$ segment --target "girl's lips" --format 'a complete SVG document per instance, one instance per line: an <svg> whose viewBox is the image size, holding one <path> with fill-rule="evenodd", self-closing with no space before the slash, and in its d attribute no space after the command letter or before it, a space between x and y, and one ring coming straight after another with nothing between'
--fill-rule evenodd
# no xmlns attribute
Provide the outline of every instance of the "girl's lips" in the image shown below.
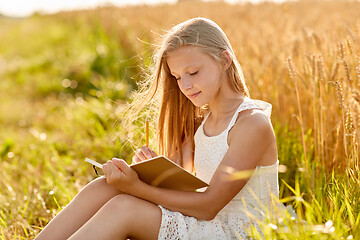
<svg viewBox="0 0 360 240"><path fill-rule="evenodd" d="M201 91L198 92L194 94L188 96L191 98L194 98L198 96L201 92Z"/></svg>

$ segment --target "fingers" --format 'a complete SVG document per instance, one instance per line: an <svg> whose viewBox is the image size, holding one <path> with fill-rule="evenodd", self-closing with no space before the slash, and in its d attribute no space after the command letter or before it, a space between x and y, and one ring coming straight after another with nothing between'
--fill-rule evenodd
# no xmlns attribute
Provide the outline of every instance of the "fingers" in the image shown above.
<svg viewBox="0 0 360 240"><path fill-rule="evenodd" d="M135 181L139 179L137 173L122 159L113 158L112 160L113 162L116 166L118 168L123 172L121 173L129 179L127 181L130 183L134 183ZM128 183L127 185L129 185Z"/></svg>
<svg viewBox="0 0 360 240"><path fill-rule="evenodd" d="M103 164L103 171L106 177L107 182L110 184L114 183L119 176L123 174L124 174L120 168L116 165L115 164L113 161L110 160L106 162L108 163Z"/></svg>
<svg viewBox="0 0 360 240"><path fill-rule="evenodd" d="M152 156L151 151L150 153L150 148L149 148L145 145L141 147L141 151L143 155L147 158L151 158Z"/></svg>
<svg viewBox="0 0 360 240"><path fill-rule="evenodd" d="M132 164L142 162L140 161L146 160L146 158L143 154L140 149L139 149L135 151L135 155L132 158Z"/></svg>
<svg viewBox="0 0 360 240"><path fill-rule="evenodd" d="M143 153L141 149L137 149L135 152L135 153L134 157L137 159L134 159L138 162L139 162L143 161L147 159L146 155Z"/></svg>
<svg viewBox="0 0 360 240"><path fill-rule="evenodd" d="M138 149L135 151L135 154L132 159L133 163L137 163L148 159L153 157L156 156L155 152L148 148L145 145Z"/></svg>
<svg viewBox="0 0 360 240"><path fill-rule="evenodd" d="M140 180L136 171L131 168L124 160L115 158L112 158L112 160L110 160L105 164L103 166L103 170L106 177L106 179L107 183L113 186L121 191L125 193L130 193L140 181Z"/></svg>
<svg viewBox="0 0 360 240"><path fill-rule="evenodd" d="M154 157L158 156L157 155L153 150L149 148L150 152L151 152L151 156Z"/></svg>
<svg viewBox="0 0 360 240"><path fill-rule="evenodd" d="M120 169L118 170L120 170L126 175L129 171L130 167L129 166L123 159L113 158L112 160L116 167Z"/></svg>
<svg viewBox="0 0 360 240"><path fill-rule="evenodd" d="M132 158L132 164L137 163L142 161L137 157L136 153Z"/></svg>
<svg viewBox="0 0 360 240"><path fill-rule="evenodd" d="M118 166L114 164L113 160L109 160L104 164L103 165L103 169L104 173L113 174L118 171L122 171L121 170Z"/></svg>

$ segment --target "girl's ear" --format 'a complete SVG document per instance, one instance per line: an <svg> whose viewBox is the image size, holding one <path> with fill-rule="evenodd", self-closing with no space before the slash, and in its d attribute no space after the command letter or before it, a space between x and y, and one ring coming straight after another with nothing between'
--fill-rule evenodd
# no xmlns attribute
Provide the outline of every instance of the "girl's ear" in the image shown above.
<svg viewBox="0 0 360 240"><path fill-rule="evenodd" d="M232 60L230 52L228 50L224 50L221 52L222 66L225 71L231 66Z"/></svg>

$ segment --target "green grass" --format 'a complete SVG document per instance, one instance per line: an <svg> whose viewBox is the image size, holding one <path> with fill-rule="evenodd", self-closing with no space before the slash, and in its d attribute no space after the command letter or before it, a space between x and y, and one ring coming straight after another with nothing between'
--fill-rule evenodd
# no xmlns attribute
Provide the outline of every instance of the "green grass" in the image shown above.
<svg viewBox="0 0 360 240"><path fill-rule="evenodd" d="M116 156L130 161L134 148L143 143L142 134L143 130L140 119L133 141L127 140L127 130L121 126L124 114L119 107L128 99L130 92L136 88L136 82L140 80L140 66L143 62L138 58L138 47L124 43L131 42L132 33L126 28L110 31L95 17L92 21L80 14L67 16L36 16L26 19L0 19L0 90L0 167L1 171L0 184L0 239L31 239L67 204L84 185L95 177L90 166L84 163L85 156L102 161ZM294 220L290 216L284 216L280 219L269 219L269 223L263 226L267 239L348 239L360 237L360 194L358 188L360 184L359 169L354 165L341 172L335 170L328 172L314 157L315 145L311 128L305 134L307 160L305 156L300 131L290 130L289 124L280 123L274 115L273 122L278 144L280 163L287 166L287 171L280 173L280 194L282 201L296 209L298 218Z"/></svg>
<svg viewBox="0 0 360 240"><path fill-rule="evenodd" d="M123 132L116 114L118 105L125 100L135 85L130 77L131 73L123 77L124 64L119 62L129 52L124 52L100 27L86 28L81 23L69 24L52 17L34 17L26 20L7 20L0 30L3 37L0 43L1 59L6 62L6 70L1 73L1 90L0 123L2 127L0 133L0 164L2 171L0 183L0 217L1 235L3 239L20 238L32 238L42 225L43 226L64 206L69 202L84 184L94 178L90 167L84 163L85 156L104 161L116 156L129 160L132 149L130 144L122 138L116 137ZM136 65L133 61L127 61L130 67ZM11 42L12 48L8 47ZM70 81L70 86L66 83Z"/></svg>

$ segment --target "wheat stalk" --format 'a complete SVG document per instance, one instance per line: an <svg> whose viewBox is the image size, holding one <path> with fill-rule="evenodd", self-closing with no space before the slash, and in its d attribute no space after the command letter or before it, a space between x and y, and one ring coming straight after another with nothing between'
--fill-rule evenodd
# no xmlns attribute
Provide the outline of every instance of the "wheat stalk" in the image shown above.
<svg viewBox="0 0 360 240"><path fill-rule="evenodd" d="M305 165L306 169L309 169L307 155L307 151L305 137L304 129L304 125L301 107L301 105L299 93L296 79L296 75L294 69L291 57L288 57L287 60L287 64L288 70L290 74L290 77L294 84L295 88L297 103L297 105L299 113L299 117L297 118L299 122L300 126L302 141L303 149L304 153L304 157ZM309 185L310 185L310 179L308 176L307 180ZM307 175L309 174L307 171Z"/></svg>
<svg viewBox="0 0 360 240"><path fill-rule="evenodd" d="M323 77L324 67L324 63L322 55L320 54L318 58L317 67L318 71L319 91L319 97L320 117L320 144L321 160L323 166L324 164L325 159L324 142L324 126L323 107L323 83L324 81Z"/></svg>

